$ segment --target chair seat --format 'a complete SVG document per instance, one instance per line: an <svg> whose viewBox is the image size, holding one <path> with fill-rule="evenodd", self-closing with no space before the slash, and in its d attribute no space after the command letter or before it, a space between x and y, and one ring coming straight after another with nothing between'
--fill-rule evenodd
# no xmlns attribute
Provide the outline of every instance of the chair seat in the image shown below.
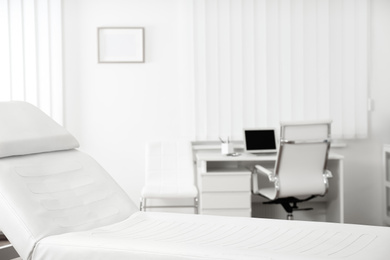
<svg viewBox="0 0 390 260"><path fill-rule="evenodd" d="M277 192L276 194L276 189L271 187L272 188L265 188L259 189L259 195L263 196L271 200L274 200L276 198Z"/></svg>
<svg viewBox="0 0 390 260"><path fill-rule="evenodd" d="M141 193L143 198L193 198L197 197L198 193L197 189L194 185L190 184L175 185L173 184L148 184L143 188Z"/></svg>

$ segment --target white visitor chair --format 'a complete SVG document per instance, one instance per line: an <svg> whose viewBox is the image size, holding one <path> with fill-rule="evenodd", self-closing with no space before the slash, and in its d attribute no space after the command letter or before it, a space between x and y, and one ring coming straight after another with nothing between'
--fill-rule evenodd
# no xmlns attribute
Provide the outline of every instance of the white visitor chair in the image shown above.
<svg viewBox="0 0 390 260"><path fill-rule="evenodd" d="M273 170L266 169L260 165L256 165L252 178L253 184L253 192L270 200L264 204L281 204L287 213L287 219L293 219L293 210L307 210L310 208L302 209L298 208L297 203L310 200L317 196L322 196L326 194L329 185L328 178L332 177L331 173L326 166L331 141L330 136L331 121L310 121L308 122L281 123L280 144L276 164ZM258 180L259 176L265 176L273 185L272 187L258 188Z"/></svg>
<svg viewBox="0 0 390 260"><path fill-rule="evenodd" d="M140 210L144 211L148 208L180 208L193 207L195 213L198 213L198 191L195 185L194 176L194 166L191 141L155 141L146 143L145 163L146 172L145 185L142 190L140 202ZM175 200L190 199L193 205L162 205L158 206L152 205L148 205L147 199L169 199L170 203Z"/></svg>

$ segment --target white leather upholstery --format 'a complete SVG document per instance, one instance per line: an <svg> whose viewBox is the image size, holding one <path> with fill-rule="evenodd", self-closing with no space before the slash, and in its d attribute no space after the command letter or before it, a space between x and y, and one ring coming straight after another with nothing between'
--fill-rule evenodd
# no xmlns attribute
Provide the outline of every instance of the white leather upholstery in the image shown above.
<svg viewBox="0 0 390 260"><path fill-rule="evenodd" d="M328 131L328 127L332 120L311 120L307 121L281 122L282 133L281 134L282 138L289 140L309 140L314 139L327 138L329 133Z"/></svg>
<svg viewBox="0 0 390 260"><path fill-rule="evenodd" d="M324 195L327 189L327 185L324 179L324 167L327 160L327 155L329 143L324 142L312 143L303 143L296 144L281 143L274 173L276 177L275 186L273 190L269 188L260 188L257 193L261 194L271 200L278 198L295 197L317 195ZM314 141L325 140L329 138L329 129L330 121L314 121L310 122L281 123L281 142L284 140L291 141Z"/></svg>
<svg viewBox="0 0 390 260"><path fill-rule="evenodd" d="M324 165L326 158L327 144L324 143L320 144L294 145L286 144L279 160L281 161L277 174L279 178L280 190L279 197L314 195L322 195L326 192L326 187L323 176L324 170Z"/></svg>
<svg viewBox="0 0 390 260"><path fill-rule="evenodd" d="M194 183L194 176L192 156L192 150L191 143L186 141L156 141L154 142L148 142L146 146L146 167L146 176L145 185L142 190L142 198L195 198L198 193Z"/></svg>
<svg viewBox="0 0 390 260"><path fill-rule="evenodd" d="M64 128L60 126L53 120L37 108L29 103L17 101L11 102L0 102L0 121L1 125L0 130L0 158L3 157L36 153L77 148L79 144L75 138Z"/></svg>
<svg viewBox="0 0 390 260"><path fill-rule="evenodd" d="M28 259L38 241L47 236L75 231L80 231L115 223L126 218L136 211L136 207L127 196L104 170L89 156L72 148L78 147L78 142L71 134L34 106L24 102L1 102L0 107L0 156L6 158L0 158L0 228L6 235L23 259Z"/></svg>
<svg viewBox="0 0 390 260"><path fill-rule="evenodd" d="M33 260L82 260L87 259L144 260L204 260L208 259L223 260L253 260L266 259L283 260L310 259L320 260L329 259L338 260L342 259L347 260L387 259L390 254L388 243L390 239L390 232L388 228L299 221L293 222L278 220L212 216L149 212L139 212L122 222L104 227L82 232L77 232L44 238L37 245L33 255Z"/></svg>
<svg viewBox="0 0 390 260"><path fill-rule="evenodd" d="M137 210L136 206L104 170L90 156L76 150L47 153L4 158L0 160L0 229L4 232L23 259L27 259L37 242L48 236L76 231L86 230L118 222L125 219Z"/></svg>

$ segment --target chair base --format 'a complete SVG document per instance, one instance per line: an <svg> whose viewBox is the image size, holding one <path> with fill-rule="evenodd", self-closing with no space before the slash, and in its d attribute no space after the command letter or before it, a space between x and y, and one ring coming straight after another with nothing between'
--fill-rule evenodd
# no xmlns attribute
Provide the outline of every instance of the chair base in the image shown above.
<svg viewBox="0 0 390 260"><path fill-rule="evenodd" d="M310 196L304 199L300 199L293 197L282 198L278 198L278 199L266 202L263 202L263 204L278 204L282 205L282 206L287 213L287 220L293 220L293 211L312 210L314 209L312 208L299 208L297 204L298 203L308 201L318 196L312 195L314 196Z"/></svg>
<svg viewBox="0 0 390 260"><path fill-rule="evenodd" d="M194 208L194 213L197 214L198 214L198 197L194 198L194 205L172 205L154 206L147 206L146 202L147 198L141 197L140 200L140 211L146 211L147 208Z"/></svg>

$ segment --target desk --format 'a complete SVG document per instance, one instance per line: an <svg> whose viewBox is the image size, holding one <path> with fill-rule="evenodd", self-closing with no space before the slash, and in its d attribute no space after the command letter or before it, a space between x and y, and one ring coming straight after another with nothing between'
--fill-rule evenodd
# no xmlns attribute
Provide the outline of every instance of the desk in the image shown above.
<svg viewBox="0 0 390 260"><path fill-rule="evenodd" d="M384 223L387 225L390 225L390 144L386 144L384 145L383 146L383 152L382 159L383 163L382 180L382 205L383 209L382 211Z"/></svg>
<svg viewBox="0 0 390 260"><path fill-rule="evenodd" d="M217 151L198 151L196 154L197 182L199 193L199 214L222 215L251 217L251 207L252 203L251 194L251 173L250 169L256 164L260 164L267 168L274 168L276 159L276 155L262 155L242 154L236 157L223 155ZM343 182L343 156L333 153L329 153L327 168L333 173L333 178L329 179L329 190L322 200L326 205L326 221L333 222L344 223L344 205Z"/></svg>

